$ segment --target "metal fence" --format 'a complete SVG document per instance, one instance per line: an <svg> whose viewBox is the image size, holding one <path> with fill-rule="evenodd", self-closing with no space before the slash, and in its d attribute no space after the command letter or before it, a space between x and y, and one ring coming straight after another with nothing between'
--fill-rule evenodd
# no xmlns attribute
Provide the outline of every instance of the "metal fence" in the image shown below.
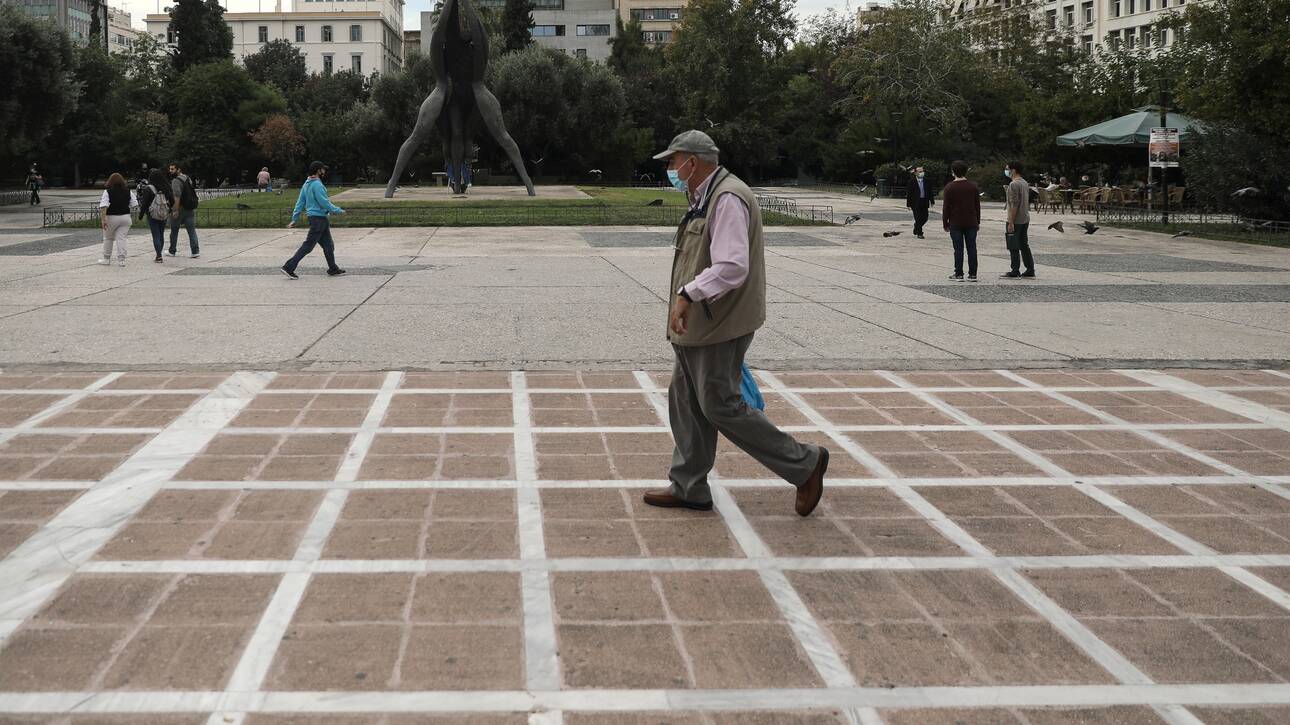
<svg viewBox="0 0 1290 725"><path fill-rule="evenodd" d="M1099 206L1096 210L1096 219L1100 222L1111 224L1119 223L1162 227L1164 231L1208 231L1225 235L1251 239L1255 241L1290 240L1290 221L1255 219L1227 212L1216 212L1194 207L1184 207L1180 209L1170 209L1168 225L1161 223L1161 209L1147 209L1139 207Z"/></svg>
<svg viewBox="0 0 1290 725"><path fill-rule="evenodd" d="M0 205L10 205L29 202L31 195L30 190L17 190L15 191L0 191Z"/></svg>
<svg viewBox="0 0 1290 725"><path fill-rule="evenodd" d="M771 212L807 221L834 224L833 206L817 205L802 205L791 199L770 195L757 195L758 203L763 212Z"/></svg>

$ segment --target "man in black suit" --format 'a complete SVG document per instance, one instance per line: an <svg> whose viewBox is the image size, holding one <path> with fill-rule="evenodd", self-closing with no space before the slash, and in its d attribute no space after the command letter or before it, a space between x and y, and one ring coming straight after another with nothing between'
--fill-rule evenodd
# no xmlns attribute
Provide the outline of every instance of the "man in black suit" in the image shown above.
<svg viewBox="0 0 1290 725"><path fill-rule="evenodd" d="M915 168L915 173L907 185L907 208L912 209L914 220L913 234L920 239L924 239L923 228L928 218L930 205L934 203L933 191L929 183L925 178L925 169L920 166Z"/></svg>

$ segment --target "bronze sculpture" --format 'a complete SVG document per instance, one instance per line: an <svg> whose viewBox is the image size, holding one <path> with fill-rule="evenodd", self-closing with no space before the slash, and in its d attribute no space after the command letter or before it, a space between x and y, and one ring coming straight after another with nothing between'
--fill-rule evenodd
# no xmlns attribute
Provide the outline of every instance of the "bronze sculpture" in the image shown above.
<svg viewBox="0 0 1290 725"><path fill-rule="evenodd" d="M445 0L439 19L432 32L429 44L429 57L435 80L434 88L421 105L414 130L400 148L395 167L385 191L385 198L392 198L403 170L435 125L440 128L450 187L455 194L464 194L471 183L471 172L466 161L466 142L480 120L505 152L531 196L535 195L534 187L526 171L518 147L506 130L499 102L484 83L489 51L487 34L478 16L467 0Z"/></svg>

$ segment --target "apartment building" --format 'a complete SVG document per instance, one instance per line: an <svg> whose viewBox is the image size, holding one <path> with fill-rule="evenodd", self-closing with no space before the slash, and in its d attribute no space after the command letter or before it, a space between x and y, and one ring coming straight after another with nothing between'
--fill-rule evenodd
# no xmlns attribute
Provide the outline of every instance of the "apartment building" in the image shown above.
<svg viewBox="0 0 1290 725"><path fill-rule="evenodd" d="M240 60L257 52L272 40L286 40L303 51L308 71L320 73L351 71L364 75L388 73L401 69L403 64L403 0L297 0L298 10L265 12L225 13L223 17L233 32L233 55ZM149 14L145 19L148 33L172 45L176 40L167 14Z"/></svg>
<svg viewBox="0 0 1290 725"><path fill-rule="evenodd" d="M603 63L610 55L610 40L617 35L615 21L617 14L613 0L532 0L533 7L532 15L534 26L531 32L535 43L573 56ZM474 6L501 15L506 0L475 0ZM438 13L438 6L434 12L421 12L422 32L429 32ZM428 34L424 42L428 43Z"/></svg>
<svg viewBox="0 0 1290 725"><path fill-rule="evenodd" d="M9 4L34 17L48 19L66 31L74 43L83 46L88 44L91 19L91 12L89 0L4 0Z"/></svg>
<svg viewBox="0 0 1290 725"><path fill-rule="evenodd" d="M683 18L686 4L685 0L617 0L619 16L625 24L633 18L641 23L643 39L647 44L662 45L672 42L675 30Z"/></svg>
<svg viewBox="0 0 1290 725"><path fill-rule="evenodd" d="M946 19L970 21L1002 19L1016 13L1030 13L1042 30L1070 35L1073 42L1090 53L1094 47L1156 50L1172 44L1176 38L1173 31L1159 27L1159 22L1165 14L1184 10L1187 0L951 0L944 15ZM1197 3L1205 0L1190 0Z"/></svg>
<svg viewBox="0 0 1290 725"><path fill-rule="evenodd" d="M133 47L136 39L140 33L131 24L131 14L123 9L108 7L108 48L111 53L125 53L130 51Z"/></svg>

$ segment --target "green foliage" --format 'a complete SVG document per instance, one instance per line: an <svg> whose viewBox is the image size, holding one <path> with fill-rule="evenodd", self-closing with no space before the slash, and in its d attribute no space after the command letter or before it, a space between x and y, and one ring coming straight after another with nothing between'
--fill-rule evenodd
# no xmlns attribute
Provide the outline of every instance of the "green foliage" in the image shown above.
<svg viewBox="0 0 1290 725"><path fill-rule="evenodd" d="M244 66L252 78L260 83L274 87L284 94L289 94L303 87L308 77L305 55L300 49L285 39L274 39L263 46L259 51L244 58Z"/></svg>
<svg viewBox="0 0 1290 725"><path fill-rule="evenodd" d="M787 77L782 61L795 28L791 0L746 0L737 4L725 0L695 0L687 6L685 15L667 52L668 80L677 85L677 130L694 127L709 133L722 150L723 161L737 171L756 177L761 170L776 167L782 158L778 151L780 115L784 110L783 93Z"/></svg>
<svg viewBox="0 0 1290 725"><path fill-rule="evenodd" d="M232 58L232 30L223 19L224 11L218 0L176 0L170 12L170 27L177 35L177 46L174 57L175 67L181 72L198 65Z"/></svg>
<svg viewBox="0 0 1290 725"><path fill-rule="evenodd" d="M532 44L532 30L535 24L532 17L533 5L531 0L506 0L501 17L501 30L504 54L523 50Z"/></svg>
<svg viewBox="0 0 1290 725"><path fill-rule="evenodd" d="M529 160L545 159L545 163L532 170L544 174L560 173L585 179L591 169L599 169L607 174L615 172L623 179L630 171L630 163L648 151L648 139L629 129L624 111L625 99L622 83L606 67L581 61L561 53L535 45L524 50L502 56L490 69L491 86L501 105L509 132ZM488 155L501 165L504 156L494 151Z"/></svg>
<svg viewBox="0 0 1290 725"><path fill-rule="evenodd" d="M176 105L172 120L176 127L175 152L190 174L212 182L224 178L238 179L245 160L253 157L254 152L248 134L259 127L268 117L286 111L286 103L277 91L255 82L245 70L229 61L220 61L191 67L181 74L173 89L173 98Z"/></svg>
<svg viewBox="0 0 1290 725"><path fill-rule="evenodd" d="M23 155L44 139L74 106L77 89L71 76L74 63L72 46L66 34L49 23L36 20L17 8L0 3L0 66L5 69L4 93L0 93L0 125L5 131L0 137L0 157Z"/></svg>

